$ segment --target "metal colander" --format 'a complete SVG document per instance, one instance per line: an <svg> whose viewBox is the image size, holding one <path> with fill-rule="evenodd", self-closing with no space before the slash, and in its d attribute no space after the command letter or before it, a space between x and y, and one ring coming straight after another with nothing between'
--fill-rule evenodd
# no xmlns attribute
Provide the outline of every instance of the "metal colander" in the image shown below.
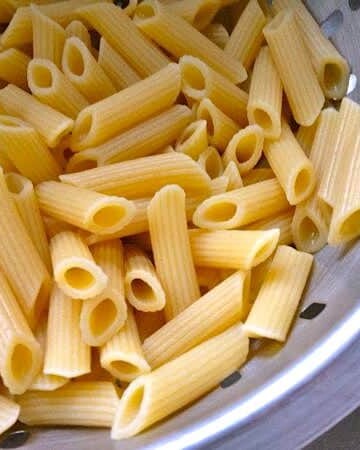
<svg viewBox="0 0 360 450"><path fill-rule="evenodd" d="M301 447L360 405L360 346L357 338L360 328L360 242L337 248L326 248L316 255L313 274L302 305L300 315L286 345L256 343L252 349L253 356L247 365L224 381L220 387L190 407L135 438L119 442L109 440L109 430L79 429L31 429L30 437L22 447L28 450L109 450L206 448L211 449L220 448L225 449L264 450L268 449L287 450ZM348 94L353 100L360 101L360 0L314 0L306 2L324 30L351 64L352 70ZM18 438L20 446L27 434L19 430Z"/></svg>

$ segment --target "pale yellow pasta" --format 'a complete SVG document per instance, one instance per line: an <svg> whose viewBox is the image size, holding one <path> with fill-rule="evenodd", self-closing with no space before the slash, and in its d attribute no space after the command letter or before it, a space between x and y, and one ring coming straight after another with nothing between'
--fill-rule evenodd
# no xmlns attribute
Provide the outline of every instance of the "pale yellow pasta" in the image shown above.
<svg viewBox="0 0 360 450"><path fill-rule="evenodd" d="M267 22L267 20L257 0L250 0L248 4L240 16L238 21L234 28L226 45L224 51L229 55L241 62L247 70L249 69L254 61L259 51L264 39L263 33L262 31Z"/></svg>
<svg viewBox="0 0 360 450"><path fill-rule="evenodd" d="M21 394L29 387L40 369L41 363L41 352L39 344L37 343L21 310L4 274L0 270L0 341L1 345L0 360L0 374L5 385L9 390L11 394Z"/></svg>
<svg viewBox="0 0 360 450"><path fill-rule="evenodd" d="M305 154L292 132L288 124L283 120L281 128L281 135L279 141L266 141L264 148L264 152L265 156L286 194L288 200L290 204L295 205L309 198L315 187L316 181L314 169L312 163Z"/></svg>
<svg viewBox="0 0 360 450"><path fill-rule="evenodd" d="M4 396L0 394L0 433L3 433L15 424L19 416L20 410L20 406L11 399ZM1 9L0 12L0 19L1 17Z"/></svg>
<svg viewBox="0 0 360 450"><path fill-rule="evenodd" d="M217 386L223 379L239 368L245 361L248 353L249 343L241 325L236 325L221 334L203 343L172 361L162 366L149 374L139 377L129 385L119 402L113 424L111 437L115 439L122 439L135 435L145 428L160 420L198 398Z"/></svg>
<svg viewBox="0 0 360 450"><path fill-rule="evenodd" d="M98 63L84 42L76 37L71 37L66 39L61 64L63 72L71 82L83 95L90 103L94 103L106 98L116 93L116 90L110 79Z"/></svg>
<svg viewBox="0 0 360 450"><path fill-rule="evenodd" d="M249 99L247 107L249 123L258 125L263 128L265 138L270 139L279 139L281 132L282 91L282 84L273 61L268 47L263 47L260 51L254 65L251 81L249 95Z"/></svg>
<svg viewBox="0 0 360 450"><path fill-rule="evenodd" d="M11 172L16 172L17 169L16 168L8 157L4 149L0 149L0 165L4 173Z"/></svg>
<svg viewBox="0 0 360 450"><path fill-rule="evenodd" d="M45 14L35 5L31 5L31 11L33 35L33 58L46 59L52 61L57 67L61 66L62 55L65 43L66 35L64 28Z"/></svg>
<svg viewBox="0 0 360 450"><path fill-rule="evenodd" d="M317 130L318 120L314 122L314 124L308 127L300 126L296 133L296 137L304 152L307 156L309 156L312 146L316 131Z"/></svg>
<svg viewBox="0 0 360 450"><path fill-rule="evenodd" d="M100 43L98 61L99 64L110 79L117 90L123 89L141 80L141 77L137 73L121 55L102 37Z"/></svg>
<svg viewBox="0 0 360 450"><path fill-rule="evenodd" d="M229 191L237 189L243 187L243 181L237 166L235 162L234 161L230 161L226 166L223 173L223 176L227 177L229 181L228 182L228 186L226 190Z"/></svg>
<svg viewBox="0 0 360 450"><path fill-rule="evenodd" d="M228 55L182 18L168 11L166 7L155 0L146 0L138 5L135 11L134 18L135 25L149 37L171 54L177 58L187 54L200 58L208 65L228 78L235 83L239 83L245 80L247 75L243 65L238 61Z"/></svg>
<svg viewBox="0 0 360 450"><path fill-rule="evenodd" d="M66 33L66 37L77 37L86 45L89 50L92 50L91 36L88 30L82 22L78 20L74 20L66 27L65 31Z"/></svg>
<svg viewBox="0 0 360 450"><path fill-rule="evenodd" d="M100 267L95 262L91 253L78 233L70 231L65 231L55 235L51 240L50 245L50 249L55 281L63 292L70 297L77 299L88 299L96 296L102 293L105 289L108 282L108 277Z"/></svg>
<svg viewBox="0 0 360 450"><path fill-rule="evenodd" d="M239 127L237 123L225 114L210 100L206 98L201 101L197 110L197 120L206 120L208 137L210 144L215 147L220 151L224 151L232 138L239 130Z"/></svg>
<svg viewBox="0 0 360 450"><path fill-rule="evenodd" d="M278 245L290 245L293 243L294 239L292 231L292 225L294 214L294 208L291 209L259 221L255 222L250 225L248 225L243 229L250 230L269 230L278 229L280 232L279 238Z"/></svg>
<svg viewBox="0 0 360 450"><path fill-rule="evenodd" d="M166 295L165 316L167 320L171 319L200 297L200 293L195 271L187 228L186 208L184 191L178 185L168 185L159 190L150 202L147 210L150 234L156 270Z"/></svg>
<svg viewBox="0 0 360 450"><path fill-rule="evenodd" d="M231 189L229 188L230 184L230 180L228 176L222 175L212 179L211 184L211 195L215 195L224 193Z"/></svg>
<svg viewBox="0 0 360 450"><path fill-rule="evenodd" d="M204 228L217 230L226 229L231 229L246 225L283 211L290 207L285 194L279 183L276 179L271 179L231 191L224 194L216 195L209 198L202 202L196 209L193 216L193 223L200 228Z"/></svg>
<svg viewBox="0 0 360 450"><path fill-rule="evenodd" d="M66 378L73 378L87 373L91 371L91 355L90 346L83 342L79 326L82 303L78 299L73 299L67 296L56 286L54 286L50 299L47 330L43 372L47 375L54 375Z"/></svg>
<svg viewBox="0 0 360 450"><path fill-rule="evenodd" d="M181 17L191 24L199 30L203 30L206 26L210 24L220 7L220 2L217 0L179 0L181 1L172 2L167 5L166 4L166 8L171 14L175 14Z"/></svg>
<svg viewBox="0 0 360 450"><path fill-rule="evenodd" d="M114 417L118 401L118 398L114 384L108 381L73 381L59 389L51 392L28 392L17 399L21 407L21 411L19 420L28 425L40 425L44 426L55 425L62 425L92 427L103 427L107 428L111 427Z"/></svg>
<svg viewBox="0 0 360 450"><path fill-rule="evenodd" d="M200 59L187 55L180 58L179 62L182 78L182 91L186 96L194 101L200 101L205 98L210 99L220 110L238 123L243 126L247 123L247 118L246 107L248 100L248 94L236 86L224 76L214 70Z"/></svg>
<svg viewBox="0 0 360 450"><path fill-rule="evenodd" d="M256 183L274 178L275 178L275 174L271 168L261 167L263 168L257 168L253 169L242 177L244 186L250 185Z"/></svg>
<svg viewBox="0 0 360 450"><path fill-rule="evenodd" d="M60 70L53 62L45 59L33 59L28 66L28 80L29 88L34 96L39 100L73 119L75 119L81 110L90 104L87 100Z"/></svg>
<svg viewBox="0 0 360 450"><path fill-rule="evenodd" d="M301 252L287 246L279 246L276 252L254 304L244 325L244 330L250 337L265 337L283 342L286 338L292 322L312 266L313 256L309 254Z"/></svg>
<svg viewBox="0 0 360 450"><path fill-rule="evenodd" d="M181 133L176 142L175 150L179 152L183 153L191 157L196 160L202 152L208 148L207 123L205 120L199 120L189 124L182 133Z"/></svg>
<svg viewBox="0 0 360 450"><path fill-rule="evenodd" d="M105 344L108 340L112 338L125 323L127 316L127 308L125 300L124 287L124 254L122 244L120 240L115 240L98 243L90 248L96 263L108 277L108 282L105 291L96 297L83 302L80 319L80 327L83 341L92 346L100 346Z"/></svg>
<svg viewBox="0 0 360 450"><path fill-rule="evenodd" d="M14 48L9 48L11 49L4 50L0 52L0 79L17 86L23 89L27 89L28 85L27 80L27 69L30 59L28 55L19 50Z"/></svg>
<svg viewBox="0 0 360 450"><path fill-rule="evenodd" d="M188 193L205 195L209 192L210 186L210 179L197 163L187 156L179 153L169 153L171 154L156 155L118 163L78 173L62 175L60 177L63 182L66 183L111 195L121 195L128 198L138 198L152 195L162 187L168 184L178 184Z"/></svg>
<svg viewBox="0 0 360 450"><path fill-rule="evenodd" d="M248 270L266 260L275 250L279 241L280 229L273 229L266 231L226 230L209 231L196 229L189 230L190 244L195 266Z"/></svg>
<svg viewBox="0 0 360 450"><path fill-rule="evenodd" d="M208 39L214 43L219 47L222 49L224 49L229 39L229 34L227 30L223 24L221 23L213 22L215 23L210 23L207 27L202 30L202 32Z"/></svg>
<svg viewBox="0 0 360 450"><path fill-rule="evenodd" d="M116 51L120 54L141 77L146 77L157 72L168 64L169 60L160 50L139 31L132 21L121 8L110 4L106 5L99 3L76 10L78 17L92 26L112 47Z"/></svg>
<svg viewBox="0 0 360 450"><path fill-rule="evenodd" d="M124 283L125 285L126 298L133 307L144 312L152 312L164 309L166 301L165 293L154 267L151 261L146 254L139 248L133 245L127 245L125 248L125 265L126 271Z"/></svg>
<svg viewBox="0 0 360 450"><path fill-rule="evenodd" d="M247 127L240 130L232 137L227 146L223 155L223 161L225 165L229 164L231 161L235 162L241 175L245 174L255 167L261 158L264 145L264 133L262 128L258 125L248 125Z"/></svg>
<svg viewBox="0 0 360 450"><path fill-rule="evenodd" d="M165 324L165 320L163 310L154 312L146 312L135 310L134 312L140 339L142 343L146 338L152 334L160 328Z"/></svg>
<svg viewBox="0 0 360 450"><path fill-rule="evenodd" d="M42 217L46 232L47 235L49 239L50 239L57 234L63 231L74 231L75 227L67 223L54 219L54 218L43 215Z"/></svg>
<svg viewBox="0 0 360 450"><path fill-rule="evenodd" d="M71 149L77 151L100 144L139 123L170 107L175 101L179 94L180 90L181 80L179 68L176 64L169 64L168 66L151 76L109 97L86 108L79 115L74 126Z"/></svg>
<svg viewBox="0 0 360 450"><path fill-rule="evenodd" d="M49 275L41 258L29 236L8 190L5 178L2 170L0 167L0 268L7 278L10 284L22 310L30 325L33 327L38 319L42 310L46 307L51 283Z"/></svg>
<svg viewBox="0 0 360 450"><path fill-rule="evenodd" d="M280 12L264 29L264 34L268 44L272 57L281 80L295 120L301 125L305 126L309 126L313 124L318 116L324 104L324 96L314 70L301 33L296 22L295 13L291 10L286 10Z"/></svg>
<svg viewBox="0 0 360 450"><path fill-rule="evenodd" d="M42 137L46 144L52 148L56 147L64 137L70 133L74 124L73 120L61 113L39 101L31 95L19 88L13 85L9 85L0 90L0 106L5 110L7 114L19 117L34 127Z"/></svg>
<svg viewBox="0 0 360 450"><path fill-rule="evenodd" d="M122 389L110 373L101 367L100 360L100 347L92 347L91 352L91 372L88 373L79 377L76 377L76 381L87 382L91 381L92 382L97 381L95 382L102 381L109 381L113 383L117 392L118 396L120 396L122 392Z"/></svg>
<svg viewBox="0 0 360 450"><path fill-rule="evenodd" d="M53 181L41 183L36 187L36 191L40 208L43 213L56 219L67 222L77 227L93 233L102 234L111 234L117 232L131 222L135 214L135 205L130 201L122 197L109 196L60 182Z"/></svg>
<svg viewBox="0 0 360 450"><path fill-rule="evenodd" d="M216 148L212 147L209 147L199 155L198 159L198 163L202 168L209 176L212 179L216 178L222 175L224 169L222 160L220 155Z"/></svg>
<svg viewBox="0 0 360 450"><path fill-rule="evenodd" d="M122 381L130 382L139 376L150 372L150 367L145 358L143 352L135 318L131 307L128 308L128 316L124 327L101 348L100 353L100 358L101 366L109 372L116 378Z"/></svg>
<svg viewBox="0 0 360 450"><path fill-rule="evenodd" d="M47 268L50 273L52 269L48 240L46 234L44 224L42 219L38 202L32 183L24 177L15 173L9 173L5 175L7 187L11 194L19 214L28 233L33 243Z"/></svg>
<svg viewBox="0 0 360 450"><path fill-rule="evenodd" d="M98 167L100 164L100 160L99 162L101 156L100 152L98 152L96 147L92 148L85 150L72 154L68 161L65 161L65 169L64 167L66 173L73 173L80 172Z"/></svg>

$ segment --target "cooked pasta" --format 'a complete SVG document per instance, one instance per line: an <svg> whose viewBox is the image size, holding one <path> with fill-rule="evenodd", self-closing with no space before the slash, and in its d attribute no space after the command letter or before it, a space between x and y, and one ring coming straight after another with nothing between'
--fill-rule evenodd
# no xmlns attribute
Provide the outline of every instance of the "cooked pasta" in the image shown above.
<svg viewBox="0 0 360 450"><path fill-rule="evenodd" d="M237 189L243 187L243 181L237 166L235 162L234 161L230 161L226 166L222 175L228 178L228 185L226 190L229 191Z"/></svg>
<svg viewBox="0 0 360 450"><path fill-rule="evenodd" d="M229 39L229 34L227 30L223 24L219 23L210 23L206 28L202 30L202 32L208 39L214 43L219 47L222 49L224 49Z"/></svg>
<svg viewBox="0 0 360 450"><path fill-rule="evenodd" d="M19 416L20 412L20 406L11 399L4 396L0 394L0 433L3 433L15 424Z"/></svg>
<svg viewBox="0 0 360 450"><path fill-rule="evenodd" d="M314 124L308 127L300 126L297 132L296 133L296 138L307 156L309 156L317 128L318 120L314 122Z"/></svg>
<svg viewBox="0 0 360 450"><path fill-rule="evenodd" d="M203 30L206 26L210 24L213 19L218 11L220 7L220 2L217 0L179 0L181 1L172 2L167 5L166 4L166 8L171 14L175 14L181 17L191 24L199 30Z"/></svg>
<svg viewBox="0 0 360 450"><path fill-rule="evenodd" d="M293 243L294 239L292 230L292 226L294 214L294 208L290 209L274 216L269 217L246 226L244 229L249 230L269 230L278 229L280 232L278 244L281 245L290 245Z"/></svg>
<svg viewBox="0 0 360 450"><path fill-rule="evenodd" d="M275 174L271 168L262 167L260 168L255 168L249 172L242 176L244 186L250 185L256 183L274 178L275 178Z"/></svg>
<svg viewBox="0 0 360 450"><path fill-rule="evenodd" d="M209 176L212 179L216 178L222 175L223 171L224 171L223 164L221 157L215 147L209 147L199 155L198 159L198 163Z"/></svg>
<svg viewBox="0 0 360 450"><path fill-rule="evenodd" d="M88 30L82 22L78 20L74 20L66 27L65 31L66 33L66 37L76 37L80 39L87 47L90 50L92 50L91 36Z"/></svg>
<svg viewBox="0 0 360 450"><path fill-rule="evenodd" d="M0 52L0 78L8 83L13 84L25 90L26 90L28 86L27 77L27 69L30 59L28 55L19 50L14 48L9 48L11 49L4 50Z"/></svg>
<svg viewBox="0 0 360 450"><path fill-rule="evenodd" d="M189 124L183 131L178 138L176 142L175 150L179 152L183 153L197 160L200 154L208 148L207 123L205 120L199 120Z"/></svg>

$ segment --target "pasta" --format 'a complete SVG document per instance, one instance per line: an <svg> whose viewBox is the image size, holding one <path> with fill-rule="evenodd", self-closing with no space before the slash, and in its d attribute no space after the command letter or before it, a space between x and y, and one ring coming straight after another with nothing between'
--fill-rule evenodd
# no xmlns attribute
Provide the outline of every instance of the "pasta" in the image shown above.
<svg viewBox="0 0 360 450"><path fill-rule="evenodd" d="M30 59L28 55L19 50L14 48L11 48L0 52L0 79L17 86L22 89L26 90L28 86L27 79L27 69Z"/></svg>
<svg viewBox="0 0 360 450"><path fill-rule="evenodd" d="M202 168L209 176L212 179L216 178L222 175L223 171L223 165L221 157L218 152L214 147L209 147L200 154L198 159L198 163Z"/></svg>
<svg viewBox="0 0 360 450"><path fill-rule="evenodd" d="M20 406L12 400L0 394L0 433L2 433L9 429L13 425L15 424L19 416L20 412Z"/></svg>
<svg viewBox="0 0 360 450"><path fill-rule="evenodd" d="M271 168L255 168L243 176L243 182L244 186L245 186L275 178L275 174Z"/></svg>
<svg viewBox="0 0 360 450"><path fill-rule="evenodd" d="M127 316L127 306L125 301L124 286L124 279L125 275L124 266L124 255L122 243L118 240L96 243L91 249L95 261L98 265L108 277L108 282L105 291L101 294L91 299L85 301L82 306L80 320L80 328L83 341L89 345L95 346L99 346L103 345L114 336L125 323Z"/></svg>
<svg viewBox="0 0 360 450"><path fill-rule="evenodd" d="M72 150L79 151L91 146L95 146L107 140L139 123L168 108L174 103L180 91L180 86L181 82L179 69L176 64L169 64L168 66L151 76L129 87L118 93L111 96L84 109L79 115L75 123L72 137L71 146Z"/></svg>
<svg viewBox="0 0 360 450"><path fill-rule="evenodd" d="M137 6L134 16L134 22L147 36L153 40L160 46L177 58L187 54L200 58L208 65L228 78L234 83L240 83L246 79L246 72L242 64L226 54L197 30L182 18L167 11L166 7L155 0L146 0Z"/></svg>
<svg viewBox="0 0 360 450"><path fill-rule="evenodd" d="M228 185L226 190L229 191L237 189L243 187L243 182L237 166L235 162L234 161L230 161L224 170L223 175L224 176L228 178Z"/></svg>
<svg viewBox="0 0 360 450"><path fill-rule="evenodd" d="M219 23L212 23L207 26L202 32L208 39L214 43L219 47L222 49L224 49L229 39L229 34L227 30L223 24Z"/></svg>
<svg viewBox="0 0 360 450"><path fill-rule="evenodd" d="M165 294L154 267L151 261L144 252L137 247L132 245L125 246L125 253L126 257L125 262L126 271L124 283L125 285L126 298L133 307L144 312L152 312L164 309L166 301Z"/></svg>
<svg viewBox="0 0 360 450"><path fill-rule="evenodd" d="M142 343L145 339L156 331L160 328L165 324L165 320L163 310L154 312L146 312L135 310L134 312L140 339Z"/></svg>
<svg viewBox="0 0 360 450"><path fill-rule="evenodd" d="M83 241L79 234L69 231L64 231L54 236L50 242L50 249L54 274L54 278L60 289L68 296L77 299L88 299L100 294L104 291L108 281L108 277L103 271L95 262L88 248Z"/></svg>
<svg viewBox="0 0 360 450"><path fill-rule="evenodd" d="M269 230L278 229L280 232L279 238L278 245L291 245L294 240L292 226L293 226L294 208L292 208L284 212L253 223L245 227L246 230Z"/></svg>
<svg viewBox="0 0 360 450"><path fill-rule="evenodd" d="M92 48L91 37L88 30L82 22L78 20L73 20L65 29L67 39L69 37L76 37L80 39L86 46L91 52Z"/></svg>
<svg viewBox="0 0 360 450"><path fill-rule="evenodd" d="M250 337L265 337L283 342L288 333L308 277L311 269L313 259L312 255L294 250L290 247L284 246L280 246L277 250L254 304L244 325L244 330Z"/></svg>
<svg viewBox="0 0 360 450"><path fill-rule="evenodd" d="M307 156L309 156L317 128L318 121L319 120L315 121L313 125L306 127L300 126L297 132L296 133L296 137L304 152Z"/></svg>
<svg viewBox="0 0 360 450"><path fill-rule="evenodd" d="M189 124L182 133L181 133L176 142L175 150L185 154L196 160L197 160L200 154L208 148L207 123L205 120L199 120Z"/></svg>
<svg viewBox="0 0 360 450"><path fill-rule="evenodd" d="M204 29L207 25L211 23L218 10L220 5L218 0L179 0L181 1L172 2L165 6L169 13L178 15L194 26L196 28L200 30Z"/></svg>
<svg viewBox="0 0 360 450"><path fill-rule="evenodd" d="M201 344L188 352L147 375L142 376L131 383L124 393L118 405L112 428L112 438L120 439L132 436L199 397L218 385L218 383L244 363L248 352L249 341L244 334L241 325L236 325L223 333ZM189 366L192 370L189 373ZM167 382L171 379L172 383Z"/></svg>

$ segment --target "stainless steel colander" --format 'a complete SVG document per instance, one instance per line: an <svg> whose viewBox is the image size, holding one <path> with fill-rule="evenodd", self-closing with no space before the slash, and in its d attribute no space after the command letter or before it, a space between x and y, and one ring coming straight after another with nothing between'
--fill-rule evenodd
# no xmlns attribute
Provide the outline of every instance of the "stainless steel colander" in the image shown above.
<svg viewBox="0 0 360 450"><path fill-rule="evenodd" d="M337 248L326 248L317 255L313 274L301 310L303 314L297 321L286 346L258 346L252 349L254 355L249 364L241 370L241 377L237 373L225 381L222 386L187 409L139 436L127 441L116 442L110 441L108 430L70 429L36 429L32 431L30 440L22 447L28 450L107 450L207 448L216 449L221 439L223 449L261 449L288 450L301 447L360 405L360 341L358 337L360 329L360 242ZM349 86L349 96L360 102L360 0L313 0L306 3L352 67L352 74Z"/></svg>

